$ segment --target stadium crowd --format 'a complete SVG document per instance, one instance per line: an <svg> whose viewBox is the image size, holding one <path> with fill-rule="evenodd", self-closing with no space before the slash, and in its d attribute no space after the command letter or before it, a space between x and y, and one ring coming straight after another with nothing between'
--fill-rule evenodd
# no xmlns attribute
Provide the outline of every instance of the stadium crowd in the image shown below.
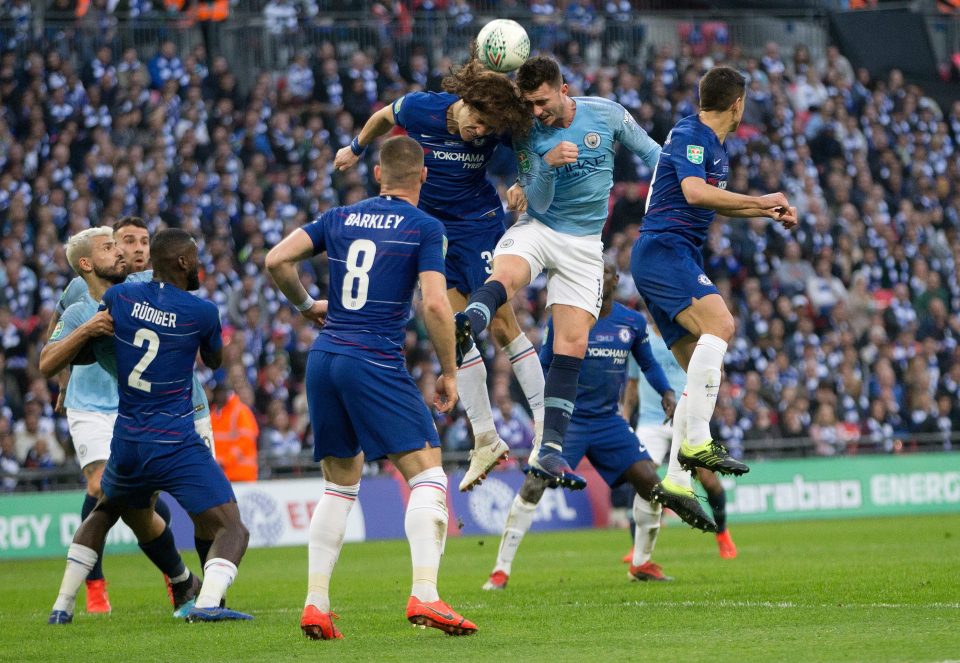
<svg viewBox="0 0 960 663"><path fill-rule="evenodd" d="M801 212L801 226L791 234L764 220L715 222L706 251L707 272L724 294L738 323L717 408L716 433L736 455L894 453L916 448L920 438L947 450L960 426L960 283L960 101L943 109L895 71L882 80L854 68L835 47L816 59L803 46L784 54L773 42L758 54L745 54L721 27L681 29L675 48L643 48L600 67L583 58L591 17L625 3L530 1L533 46L556 53L572 92L616 99L661 144L676 120L697 110L696 81L712 64L729 63L749 76L744 124L725 143L731 158L730 189L740 192L784 191ZM61 466L73 453L63 417L54 412L57 385L38 376L36 360L59 295L72 276L62 247L70 234L129 215L142 216L152 232L167 225L184 228L197 237L203 268L200 296L218 304L225 328L224 367L202 373L216 414L221 402L252 411L261 456L290 457L309 446L303 378L307 353L317 331L280 298L264 270L264 254L284 236L332 206L355 202L375 192L372 171L376 148L353 171L335 173L332 160L374 110L411 90L435 89L451 62L393 42L396 31L383 32L380 51L357 51L340 60L332 42L292 55L288 67L241 84L227 59L197 47L183 53L169 40L150 53L103 42L86 58L29 42L29 35L0 55L0 471ZM617 157L605 246L622 270L617 297L631 306L642 307L629 274L629 252L641 221L651 172L630 154ZM529 447L533 432L507 359L486 346L498 428L513 447ZM407 364L429 403L437 368L420 316L413 315L408 326ZM513 301L522 327L538 345L546 315L543 277ZM461 412L436 418L447 450L472 449L466 416ZM320 299L327 290L325 264L318 258L303 269L310 294ZM513 154L504 151L493 173L502 192L514 179ZM559 11L582 20L542 31L539 17ZM469 3L453 0L443 6L469 13ZM0 486L12 490L17 480L7 477ZM4 3L17 10L30 3Z"/></svg>

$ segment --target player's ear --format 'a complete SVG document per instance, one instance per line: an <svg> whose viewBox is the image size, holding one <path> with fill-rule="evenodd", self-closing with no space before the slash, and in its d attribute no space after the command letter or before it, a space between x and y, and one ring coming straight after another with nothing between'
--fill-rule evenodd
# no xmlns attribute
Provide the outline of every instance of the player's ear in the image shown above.
<svg viewBox="0 0 960 663"><path fill-rule="evenodd" d="M561 95L565 95L567 94L569 90L569 85L565 82L560 85L559 91Z"/></svg>
<svg viewBox="0 0 960 663"><path fill-rule="evenodd" d="M374 167L373 171L375 180L378 184L381 183L381 168L379 164L375 164Z"/></svg>
<svg viewBox="0 0 960 663"><path fill-rule="evenodd" d="M420 182L421 184L425 183L428 174L428 170L426 166L425 166L421 168L420 178Z"/></svg>

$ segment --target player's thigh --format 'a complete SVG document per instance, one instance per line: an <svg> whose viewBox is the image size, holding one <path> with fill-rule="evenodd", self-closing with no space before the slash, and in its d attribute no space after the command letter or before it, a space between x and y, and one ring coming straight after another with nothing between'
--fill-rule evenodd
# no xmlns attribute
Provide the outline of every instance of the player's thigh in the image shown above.
<svg viewBox="0 0 960 663"><path fill-rule="evenodd" d="M721 295L711 293L698 298L693 298L689 306L676 315L676 320L696 338L706 334L716 335L726 341L731 339L735 330L735 324L731 313Z"/></svg>
<svg viewBox="0 0 960 663"><path fill-rule="evenodd" d="M671 428L667 425L660 424L656 425L637 426L636 435L641 449L645 449L647 453L656 465L660 465L664 463L668 456L672 439L672 435Z"/></svg>
<svg viewBox="0 0 960 663"><path fill-rule="evenodd" d="M520 216L519 220L504 233L494 253L493 270L492 277L504 284L510 298L518 290L528 284L545 269L549 252L549 240L548 229L531 217L525 214Z"/></svg>
<svg viewBox="0 0 960 663"><path fill-rule="evenodd" d="M392 463L397 467L404 479L408 481L419 474L426 470L441 466L441 451L439 447L425 446L422 448L398 454L391 454L389 457Z"/></svg>
<svg viewBox="0 0 960 663"><path fill-rule="evenodd" d="M553 317L554 331L552 339L554 355L567 355L581 358L585 356L589 338L589 332L596 320L589 312L580 307L574 306L568 304L554 303L551 309L551 313Z"/></svg>
<svg viewBox="0 0 960 663"><path fill-rule="evenodd" d="M498 242L505 233L502 220L496 218L492 223L481 221L467 221L460 224L446 224L448 242L445 263L447 286L467 296L485 283L493 273L493 262L494 252ZM454 308L457 312L463 308Z"/></svg>
<svg viewBox="0 0 960 663"><path fill-rule="evenodd" d="M154 540L162 534L166 527L166 523L163 520L155 511L151 506L146 508L130 508L126 509L121 513L121 517L125 524L129 526L134 533L139 542L147 543Z"/></svg>
<svg viewBox="0 0 960 663"><path fill-rule="evenodd" d="M364 460L364 455L362 453L349 458L339 458L332 456L328 456L322 459L321 463L324 479L328 482L342 486L351 486L359 483L362 475Z"/></svg>
<svg viewBox="0 0 960 663"><path fill-rule="evenodd" d="M686 239L670 233L642 233L631 253L631 269L637 289L643 297L669 348L680 338L696 331L685 326L678 317L681 312L689 308L695 299L701 299L709 295L719 295L719 291L704 273L701 250Z"/></svg>
<svg viewBox="0 0 960 663"><path fill-rule="evenodd" d="M212 422L209 416L205 416L194 420L194 428L196 432L201 438L210 451L211 455L216 459L216 453L215 442L212 427Z"/></svg>
<svg viewBox="0 0 960 663"><path fill-rule="evenodd" d="M650 460L649 454L641 452L635 435L625 420L615 414L594 421L590 445L586 451L587 458L608 485L614 486L621 482L626 471L635 463L645 460Z"/></svg>
<svg viewBox="0 0 960 663"><path fill-rule="evenodd" d="M110 457L110 447L117 414L67 409L67 416L68 426L76 454L78 463L82 469L95 462L104 462Z"/></svg>
<svg viewBox="0 0 960 663"><path fill-rule="evenodd" d="M222 469L211 454L209 449L195 432L191 432L184 441L174 445L154 445L162 448L154 449L147 465L150 481L156 489L168 492L190 515L195 515L217 506L236 502L236 498L231 486Z"/></svg>
<svg viewBox="0 0 960 663"><path fill-rule="evenodd" d="M401 363L391 367L351 356L337 355L332 359L330 374L340 393L340 399L367 462L390 456L440 445L437 429L418 388Z"/></svg>
<svg viewBox="0 0 960 663"><path fill-rule="evenodd" d="M602 301L603 263L603 246L599 236L586 236L580 237L554 231L548 228L547 289L547 307L557 304L566 305L583 310L595 321L598 316Z"/></svg>
<svg viewBox="0 0 960 663"><path fill-rule="evenodd" d="M348 375L342 383L331 371L334 360L341 355L312 350L309 354L306 370L306 390L314 447L314 460L319 461L328 457L351 459L361 453L358 437L350 419L350 415L344 405L345 400L356 397L353 392L362 389L362 384L355 384L361 377Z"/></svg>

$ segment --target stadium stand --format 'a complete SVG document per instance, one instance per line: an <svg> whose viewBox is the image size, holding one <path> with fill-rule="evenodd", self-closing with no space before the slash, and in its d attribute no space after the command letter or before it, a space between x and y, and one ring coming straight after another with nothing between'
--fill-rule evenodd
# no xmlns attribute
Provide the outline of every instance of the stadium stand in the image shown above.
<svg viewBox="0 0 960 663"><path fill-rule="evenodd" d="M210 388L225 383L256 416L260 430L261 477L317 472L302 449L307 423L303 381L306 356L315 333L277 294L264 270L264 254L285 235L331 206L354 202L372 193L372 148L356 170L336 174L332 160L372 112L406 92L436 87L490 11L521 18L538 49L555 53L574 92L609 97L625 105L655 140L662 143L675 120L696 110L696 80L711 64L728 63L747 73L749 99L742 127L725 143L731 158L731 190L742 192L783 190L799 208L802 226L792 234L762 220L715 222L707 249L708 274L727 297L738 324L717 409L716 433L736 455L747 458L947 450L960 440L960 237L960 100L944 107L894 70L881 79L853 66L827 39L823 21L795 21L794 40L767 41L750 18L634 20L637 3L537 0L498 3L454 0L366 3L319 0L234 3L227 18L198 18L168 3L139 0L37 3L9 0L0 3L0 424L0 491L43 489L79 481L64 418L54 412L57 387L36 372L37 358L57 297L72 275L62 247L69 234L131 214L141 215L153 231L170 225L186 229L199 241L203 266L201 296L219 305L226 336L224 367L201 375ZM628 154L618 155L606 246L623 270L618 299L638 307L628 262L651 173ZM414 314L407 330L407 364L429 402L437 369L420 317ZM506 361L486 345L491 391L507 419L524 419L508 402L525 403ZM514 304L522 326L537 345L545 318L543 280L537 280ZM452 452L470 447L464 414L436 418L446 447ZM318 260L306 272L309 292L318 299L326 293L324 264ZM501 191L514 180L510 154L494 169Z"/></svg>

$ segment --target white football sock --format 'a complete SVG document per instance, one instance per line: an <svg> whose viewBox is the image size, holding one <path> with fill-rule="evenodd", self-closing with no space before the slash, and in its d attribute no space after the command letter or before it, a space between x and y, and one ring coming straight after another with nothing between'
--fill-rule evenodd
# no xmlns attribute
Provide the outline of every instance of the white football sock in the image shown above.
<svg viewBox="0 0 960 663"><path fill-rule="evenodd" d="M228 560L221 558L213 558L208 560L204 567L204 576L200 592L195 604L197 608L207 608L218 607L226 592L235 579L238 571L237 566Z"/></svg>
<svg viewBox="0 0 960 663"><path fill-rule="evenodd" d="M324 494L313 512L309 529L308 558L308 593L304 605L314 605L322 612L330 611L329 590L330 577L341 551L348 515L357 497L360 485L342 486L326 481Z"/></svg>
<svg viewBox="0 0 960 663"><path fill-rule="evenodd" d="M518 494L515 498L511 506L505 525L494 571L502 571L509 575L511 571L512 562L523 538L531 526L537 506L537 504L528 502Z"/></svg>
<svg viewBox="0 0 960 663"><path fill-rule="evenodd" d="M406 535L410 546L413 571L412 595L425 602L439 601L437 582L440 560L446 539L448 520L446 501L447 478L441 467L435 467L423 471L408 481L411 490L404 523Z"/></svg>
<svg viewBox="0 0 960 663"><path fill-rule="evenodd" d="M476 345L465 355L461 366L457 372L457 381L459 396L472 426L476 447L484 446L480 442L482 437L487 444L496 441L496 436L486 435L493 430L495 434L495 429L487 384L487 372L485 364Z"/></svg>
<svg viewBox="0 0 960 663"><path fill-rule="evenodd" d="M60 588L53 610L58 610L73 614L77 594L97 560L98 556L96 551L88 547L75 543L71 543L68 549L67 562Z"/></svg>
<svg viewBox="0 0 960 663"><path fill-rule="evenodd" d="M688 396L687 415L687 441L694 446L698 446L711 439L710 423L714 410L720 385L724 355L727 349L727 343L715 335L704 334L699 339L688 366L686 392Z"/></svg>
<svg viewBox="0 0 960 663"><path fill-rule="evenodd" d="M632 511L636 527L632 562L633 566L638 566L649 561L653 552L660 527L660 520L663 506L653 501L646 501L637 494L634 498Z"/></svg>
<svg viewBox="0 0 960 663"><path fill-rule="evenodd" d="M545 379L537 352L526 335L522 333L507 345L503 349L509 358L515 375L527 399L532 413L535 429L535 443L538 444L542 437L544 414L544 399Z"/></svg>
<svg viewBox="0 0 960 663"><path fill-rule="evenodd" d="M680 466L678 460L678 453L681 445L686 436L686 430L688 397L685 391L679 399L674 412L668 470L666 479L678 486L692 490L691 475Z"/></svg>

